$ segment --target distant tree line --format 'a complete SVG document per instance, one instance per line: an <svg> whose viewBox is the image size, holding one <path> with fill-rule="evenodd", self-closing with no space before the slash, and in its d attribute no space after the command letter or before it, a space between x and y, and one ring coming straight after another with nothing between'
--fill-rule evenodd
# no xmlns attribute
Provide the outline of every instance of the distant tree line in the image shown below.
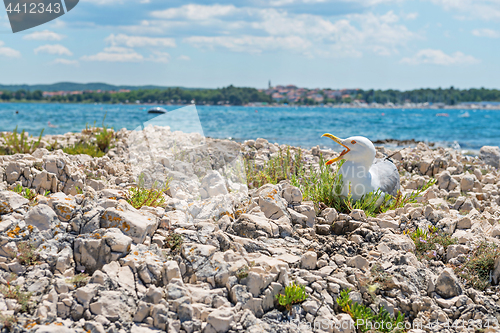
<svg viewBox="0 0 500 333"><path fill-rule="evenodd" d="M39 101L85 103L133 103L137 101L141 103L174 104L190 104L192 100L197 104L204 104L215 105L219 104L242 105L252 102L260 102L273 103L272 97L254 88L244 88L231 86L215 89L187 89L177 88L133 90L129 92L84 92L80 94L57 95L44 97L42 91L18 90L14 92L8 91L0 91L0 101ZM324 103L335 103L350 102L354 100L362 100L368 103L374 102L383 104L389 102L396 104L402 104L406 102L419 103L443 103L449 105L465 102L500 101L500 90L494 89L456 89L452 87L445 89L419 89L407 91L391 90L350 90L350 97L339 97L331 100L321 91L325 98ZM317 102L304 97L298 104L318 104Z"/></svg>
<svg viewBox="0 0 500 333"><path fill-rule="evenodd" d="M436 89L418 89L409 91L389 90L358 90L355 95L351 95L351 99L363 100L368 103L374 102L383 104L389 102L396 104L402 104L406 102L417 103L443 103L447 105L454 105L463 102L500 101L500 90L480 88L481 89L463 89L465 90L456 89L452 87L445 89L440 88ZM339 103L339 100L334 101Z"/></svg>
<svg viewBox="0 0 500 333"><path fill-rule="evenodd" d="M50 96L43 97L43 92L38 90L33 92L23 90L19 90L15 92L3 91L0 97L2 101L39 101L43 100L53 102L98 103L136 103L136 101L143 103L153 103L164 104L168 103L179 104L189 104L193 101L197 104L208 104L215 105L220 104L243 105L252 102L272 102L271 97L260 91L254 88L241 88L232 86L224 87L226 88L190 90L178 88L135 90L128 92L118 92L114 93L106 92L84 92L81 94L74 94Z"/></svg>

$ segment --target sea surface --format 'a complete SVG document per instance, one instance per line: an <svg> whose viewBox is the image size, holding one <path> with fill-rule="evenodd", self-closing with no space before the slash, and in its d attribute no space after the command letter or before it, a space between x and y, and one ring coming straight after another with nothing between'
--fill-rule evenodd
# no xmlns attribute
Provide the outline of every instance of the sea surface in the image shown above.
<svg viewBox="0 0 500 333"><path fill-rule="evenodd" d="M19 130L24 129L33 135L38 135L43 128L45 134L63 134L67 132L79 132L88 125L101 126L104 116L106 125L116 130L121 128L136 129L160 119L174 129L188 131L192 128L201 129L205 136L216 138L228 138L239 141L261 137L273 142L308 148L315 146L338 148L334 142L320 136L327 132L343 138L356 135L362 135L374 141L388 139L425 141L458 148L457 143L463 150L476 150L485 145L500 145L500 111L492 110L381 109L354 109L315 107L284 107L190 106L179 111L180 106L162 106L169 111L168 116L160 116L146 113L150 105L67 104L51 103L0 103L0 131L11 131L17 126Z"/></svg>

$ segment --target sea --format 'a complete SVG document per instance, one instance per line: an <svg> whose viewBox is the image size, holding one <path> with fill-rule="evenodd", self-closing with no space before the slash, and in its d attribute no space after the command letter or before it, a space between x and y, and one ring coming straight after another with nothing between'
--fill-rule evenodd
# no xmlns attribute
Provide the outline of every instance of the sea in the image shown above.
<svg viewBox="0 0 500 333"><path fill-rule="evenodd" d="M150 114L146 111L156 105L67 104L63 103L0 103L0 131L24 130L37 137L43 129L45 134L63 134L69 132L79 132L87 126L99 126L103 124L116 130L123 128L134 130L163 119L162 125L170 125L173 130L200 131L207 137L244 141L249 139L264 138L271 142L307 148L318 146L325 148L338 148L334 142L320 136L327 132L342 138L359 135L367 137L373 141L390 139L422 141L440 146L451 147L463 150L477 151L484 145L500 146L500 111L483 109L448 109L444 110L428 109L390 109L307 107L256 107L234 106L161 106L168 111L167 115Z"/></svg>

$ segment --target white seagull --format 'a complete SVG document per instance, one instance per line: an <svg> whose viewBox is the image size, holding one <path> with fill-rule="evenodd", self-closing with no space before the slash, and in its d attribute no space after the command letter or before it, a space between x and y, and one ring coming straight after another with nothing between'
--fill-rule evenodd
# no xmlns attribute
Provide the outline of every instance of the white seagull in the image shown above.
<svg viewBox="0 0 500 333"><path fill-rule="evenodd" d="M340 195L347 197L350 189L353 200L359 200L363 195L379 189L383 194L377 202L379 206L382 202L385 194L396 196L400 188L400 180L399 173L396 166L390 161L386 159L375 159L376 151L372 142L367 138L360 136L355 136L345 139L341 139L331 134L327 133L322 136L328 137L345 148L339 156L326 162L329 165L343 159L345 160L339 171L342 175L343 185Z"/></svg>

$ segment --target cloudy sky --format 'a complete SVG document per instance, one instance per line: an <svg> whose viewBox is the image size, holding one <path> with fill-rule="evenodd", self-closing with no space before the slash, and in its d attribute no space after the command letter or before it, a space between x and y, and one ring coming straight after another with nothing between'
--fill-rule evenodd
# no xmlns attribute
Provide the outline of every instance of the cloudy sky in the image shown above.
<svg viewBox="0 0 500 333"><path fill-rule="evenodd" d="M0 9L0 84L51 83L62 81L141 85L146 84L194 87L219 87L231 84L239 86L266 87L269 79L274 84L294 84L311 88L341 88L345 87L409 89L423 87L477 87L500 88L500 0L257 0L221 1L201 0L82 0L72 11L49 23L20 33L12 34L5 10Z"/></svg>

